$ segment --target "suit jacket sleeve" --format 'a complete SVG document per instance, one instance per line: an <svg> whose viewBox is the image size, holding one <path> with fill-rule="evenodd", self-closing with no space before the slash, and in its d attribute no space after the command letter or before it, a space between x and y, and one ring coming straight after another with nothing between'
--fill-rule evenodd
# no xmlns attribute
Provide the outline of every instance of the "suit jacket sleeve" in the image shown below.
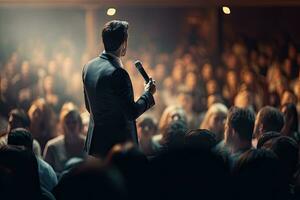
<svg viewBox="0 0 300 200"><path fill-rule="evenodd" d="M83 69L82 76L82 80L83 86L84 96L85 106L88 111L89 113L90 111L89 102L87 98L85 87L84 80L85 72L86 64Z"/></svg>
<svg viewBox="0 0 300 200"><path fill-rule="evenodd" d="M124 110L126 115L129 120L134 120L136 119L147 110L152 107L155 103L153 96L149 91L144 92L144 93L135 103L134 100L133 95L133 91L130 78L128 74L124 69L118 67L112 75L112 81L113 89L116 95L119 100L121 105Z"/></svg>

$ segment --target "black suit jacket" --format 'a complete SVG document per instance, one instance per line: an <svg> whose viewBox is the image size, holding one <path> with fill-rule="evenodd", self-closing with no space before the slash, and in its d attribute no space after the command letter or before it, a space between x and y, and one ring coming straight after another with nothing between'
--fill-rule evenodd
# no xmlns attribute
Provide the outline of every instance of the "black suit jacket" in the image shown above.
<svg viewBox="0 0 300 200"><path fill-rule="evenodd" d="M92 60L84 67L82 75L83 80L85 101L86 107L90 114L90 121L85 146L85 150L91 155L104 157L111 148L115 144L127 141L132 141L136 144L138 144L137 133L135 121L139 116L155 104L152 94L149 92L145 92L135 103L134 99L134 95L131 81L127 71L123 69L115 58L103 52L100 56Z"/></svg>

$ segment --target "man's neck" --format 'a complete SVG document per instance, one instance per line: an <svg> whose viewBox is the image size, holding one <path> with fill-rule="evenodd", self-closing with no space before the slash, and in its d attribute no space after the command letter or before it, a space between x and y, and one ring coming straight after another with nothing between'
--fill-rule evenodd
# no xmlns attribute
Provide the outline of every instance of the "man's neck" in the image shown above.
<svg viewBox="0 0 300 200"><path fill-rule="evenodd" d="M108 52L106 51L104 52L114 57L116 57L120 59L121 57L120 53L116 52Z"/></svg>

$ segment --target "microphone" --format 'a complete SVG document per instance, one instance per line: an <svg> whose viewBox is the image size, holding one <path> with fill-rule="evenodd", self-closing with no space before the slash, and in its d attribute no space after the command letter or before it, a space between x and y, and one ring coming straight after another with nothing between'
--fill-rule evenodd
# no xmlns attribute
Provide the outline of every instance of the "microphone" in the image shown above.
<svg viewBox="0 0 300 200"><path fill-rule="evenodd" d="M149 76L148 75L144 69L141 62L142 61L136 60L134 64L135 64L135 66L144 79L147 84L150 80Z"/></svg>

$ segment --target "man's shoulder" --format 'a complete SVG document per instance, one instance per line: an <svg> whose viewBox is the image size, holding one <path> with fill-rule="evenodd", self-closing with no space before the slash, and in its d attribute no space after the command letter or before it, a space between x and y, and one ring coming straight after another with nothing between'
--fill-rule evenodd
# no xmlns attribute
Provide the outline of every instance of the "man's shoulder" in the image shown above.
<svg viewBox="0 0 300 200"><path fill-rule="evenodd" d="M94 58L86 63L83 68L83 71L88 71L86 70L91 69L91 67L97 65L101 64L102 61L101 60L99 57L95 57L97 58Z"/></svg>
<svg viewBox="0 0 300 200"><path fill-rule="evenodd" d="M107 59L105 59L101 57L96 57L88 62L84 67L83 72L85 73L92 74L103 73L108 75L113 73L114 71L118 70L122 70L122 68L117 65L117 64Z"/></svg>

